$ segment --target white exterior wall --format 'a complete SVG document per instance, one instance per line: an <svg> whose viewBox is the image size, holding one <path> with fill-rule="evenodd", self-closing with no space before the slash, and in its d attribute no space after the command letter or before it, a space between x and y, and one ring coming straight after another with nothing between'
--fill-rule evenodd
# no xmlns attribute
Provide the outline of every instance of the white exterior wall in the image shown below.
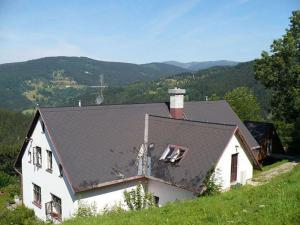
<svg viewBox="0 0 300 225"><path fill-rule="evenodd" d="M136 186L140 183L136 181L132 181L130 182L122 183L117 185L113 185L109 187L107 187L101 188L86 192L79 193L78 195L78 199L84 203L90 204L94 204L97 206L97 210L99 213L103 212L103 209L110 209L114 206L120 206L124 208L125 209L127 209L127 206L124 200L124 190L129 191L136 188ZM142 188L142 193L144 190L144 188ZM78 202L77 200L76 204L77 206Z"/></svg>
<svg viewBox="0 0 300 225"><path fill-rule="evenodd" d="M60 198L61 198L62 208L62 218L68 218L73 214L74 208L73 204L74 200L74 196L71 195L72 192L68 190L68 185L66 185L66 179L64 176L63 178L59 177L59 169L57 161L57 156L53 148L47 138L47 133L43 133L40 121L39 120L31 137L32 141L28 145L23 155L22 160L23 194L23 202L26 207L33 209L37 217L43 220L46 220L45 207L45 203L51 201L51 194L53 194ZM33 147L40 146L41 147L42 161L42 167L37 167L33 164L33 160L31 159L31 163L29 163L28 150L31 149L31 158L33 157ZM40 208L33 204L33 183L41 187L41 208ZM47 166L47 155L46 150L52 150L52 163L53 169L52 173L46 172Z"/></svg>
<svg viewBox="0 0 300 225"><path fill-rule="evenodd" d="M184 95L171 95L170 98L170 108L176 108L183 109L184 107Z"/></svg>
<svg viewBox="0 0 300 225"><path fill-rule="evenodd" d="M250 160L246 154L245 151L245 147L235 133L231 139L219 160L216 166L215 170L215 174L217 181L221 186L223 190L227 190L231 185L230 179L231 175L231 156L234 154L238 153L237 170L237 181L233 184L238 183L245 184L247 180L251 179L253 174L253 167Z"/></svg>
<svg viewBox="0 0 300 225"><path fill-rule="evenodd" d="M195 197L193 193L189 191L179 188L176 187L168 184L153 180L149 179L151 180L148 180L148 192L150 192L155 196L159 197L159 206L161 206L169 202L177 200L190 199Z"/></svg>
<svg viewBox="0 0 300 225"><path fill-rule="evenodd" d="M79 199L86 203L90 204L95 203L99 212L105 208L108 209L115 205L120 205L126 208L123 195L124 190L130 190L137 187L138 181L133 181L94 190L73 195L65 176L63 178L59 177L58 158L53 146L52 146L47 133L43 133L40 121L39 120L32 135L32 140L28 145L23 155L22 160L23 190L23 201L25 206L34 210L37 217L46 221L45 208L45 203L51 201L51 193L62 199L62 218L65 219L71 217L77 208ZM222 178L218 180L224 189L230 188L231 155L238 152L237 179L237 183L243 183L247 180L252 178L253 168L251 163L244 150L244 146L236 135L234 135L220 158L216 166L217 176ZM154 180L149 179L146 183L148 191L159 197L159 206L163 205L171 201L194 198L194 194L186 190ZM36 167L33 162L29 163L28 150L30 149L33 156L33 147L41 146L42 156L42 168ZM41 209L32 203L33 199L33 183L41 187ZM47 172L47 155L46 150L51 150L53 155L52 159L53 169L52 173ZM244 174L243 179L241 174Z"/></svg>

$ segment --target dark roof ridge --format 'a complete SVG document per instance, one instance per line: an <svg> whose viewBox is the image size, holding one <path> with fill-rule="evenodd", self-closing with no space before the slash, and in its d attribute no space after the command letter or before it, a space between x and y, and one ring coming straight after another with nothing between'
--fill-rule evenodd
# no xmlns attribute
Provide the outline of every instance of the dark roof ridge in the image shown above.
<svg viewBox="0 0 300 225"><path fill-rule="evenodd" d="M256 123L270 125L274 125L274 124L270 122L260 121L246 120L245 119L244 123Z"/></svg>
<svg viewBox="0 0 300 225"><path fill-rule="evenodd" d="M39 109L55 109L72 108L81 109L90 107L90 108L94 107L93 108L99 107L103 108L105 106L126 106L139 105L143 105L160 104L168 104L168 102L164 101L160 102L153 102L137 103L133 103L117 104L119 103L112 104L94 105L83 105L79 107L80 106L54 106L56 107L50 106L43 106L37 108Z"/></svg>
<svg viewBox="0 0 300 225"><path fill-rule="evenodd" d="M123 104L117 105L119 104L113 105L109 105L93 106L75 107L42 107L38 109L44 111L45 110L49 112L68 111L74 111L91 110L100 110L110 109L111 107L118 108L133 107L137 107L143 105L151 105L146 103L144 104ZM166 108L168 106L165 102L163 103L150 103L154 105L155 104L159 105L160 104L165 104ZM103 107L105 106L111 106L109 107Z"/></svg>
<svg viewBox="0 0 300 225"><path fill-rule="evenodd" d="M222 100L214 100L204 101L206 100L200 101L186 101L183 103L204 103L209 104L216 103L220 102L219 103L223 102L227 103L227 101L225 100L220 99Z"/></svg>
<svg viewBox="0 0 300 225"><path fill-rule="evenodd" d="M185 119L181 119L181 120L168 117L161 116L149 114L149 116L154 117L165 119L166 119L184 122L190 122L201 123L215 125L230 126L237 127L237 125L235 124L231 124L221 123L206 121L191 120Z"/></svg>
<svg viewBox="0 0 300 225"><path fill-rule="evenodd" d="M99 105L92 104L88 105L82 105L81 107L77 106L41 106L37 108L40 109L47 109L52 108L56 109L61 108L78 108L95 107L112 106L120 106L135 105L152 104L162 104L162 103L166 104L170 103L167 101L159 101L155 102L145 102L121 103L111 103ZM185 103L205 103L210 104L220 102L226 102L226 100L216 100L212 101L185 101Z"/></svg>

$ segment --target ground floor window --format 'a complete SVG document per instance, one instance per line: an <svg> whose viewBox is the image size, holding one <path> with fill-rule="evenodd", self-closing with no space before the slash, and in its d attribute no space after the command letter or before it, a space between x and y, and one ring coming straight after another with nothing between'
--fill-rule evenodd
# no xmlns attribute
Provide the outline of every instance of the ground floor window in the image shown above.
<svg viewBox="0 0 300 225"><path fill-rule="evenodd" d="M41 187L35 184L33 184L33 203L39 207L41 207Z"/></svg>
<svg viewBox="0 0 300 225"><path fill-rule="evenodd" d="M154 196L154 202L156 206L159 206L159 197L158 196Z"/></svg>
<svg viewBox="0 0 300 225"><path fill-rule="evenodd" d="M55 218L55 216L59 219L60 219L62 214L62 210L61 199L58 197L52 194L51 193L52 199L52 213Z"/></svg>

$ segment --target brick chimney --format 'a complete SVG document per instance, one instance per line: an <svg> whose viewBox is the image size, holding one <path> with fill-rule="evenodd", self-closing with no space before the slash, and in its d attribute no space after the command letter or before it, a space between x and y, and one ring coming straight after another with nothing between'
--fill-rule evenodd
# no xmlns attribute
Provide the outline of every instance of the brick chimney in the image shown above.
<svg viewBox="0 0 300 225"><path fill-rule="evenodd" d="M169 89L168 92L170 96L170 113L172 118L177 119L183 119L184 111L183 113L184 107L184 95L186 92L186 90L184 89L176 88L176 87L173 89Z"/></svg>

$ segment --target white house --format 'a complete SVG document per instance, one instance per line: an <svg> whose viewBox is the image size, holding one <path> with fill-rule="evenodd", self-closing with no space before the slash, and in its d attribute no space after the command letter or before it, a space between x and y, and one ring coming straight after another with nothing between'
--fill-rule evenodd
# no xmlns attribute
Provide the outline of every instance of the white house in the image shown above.
<svg viewBox="0 0 300 225"><path fill-rule="evenodd" d="M99 210L120 204L126 208L123 197L124 190L135 188L141 182L145 190L154 194L157 205L162 205L170 201L193 198L203 191L202 182L209 170L214 169L217 181L224 190L229 189L231 185L238 183L244 184L248 180L252 178L253 166L260 168L252 152L258 145L247 129L225 101L201 102L183 102L185 90L179 89L171 89L170 103L89 106L80 107L39 108L35 116L15 165L16 170L22 175L22 188L24 205L34 210L38 218L45 220L60 221L71 217L74 213L80 199L90 204L94 202Z"/></svg>

